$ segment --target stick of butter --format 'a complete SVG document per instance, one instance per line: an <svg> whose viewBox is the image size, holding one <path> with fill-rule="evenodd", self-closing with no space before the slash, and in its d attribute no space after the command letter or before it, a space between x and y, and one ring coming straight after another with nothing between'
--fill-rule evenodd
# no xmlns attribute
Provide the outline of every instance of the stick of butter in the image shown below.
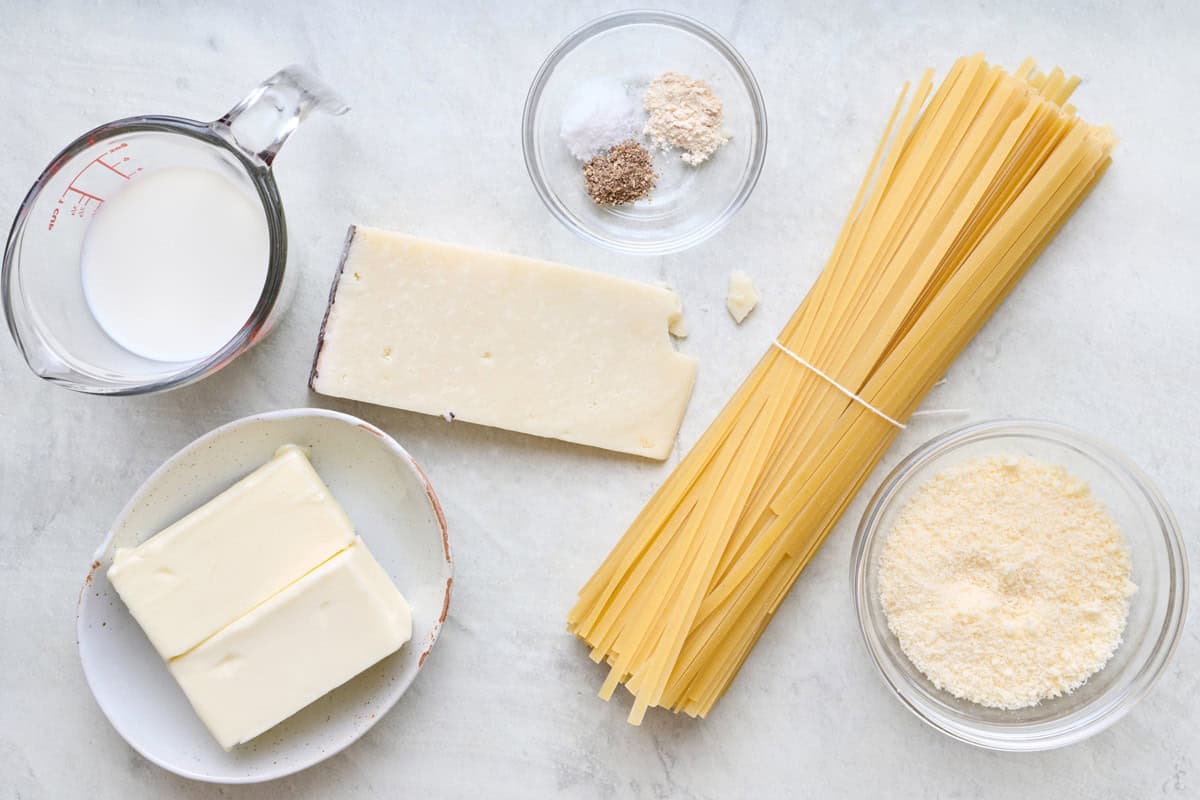
<svg viewBox="0 0 1200 800"><path fill-rule="evenodd" d="M395 651L411 638L411 614L408 604L360 538L352 546L323 563L186 654L169 662L169 668L200 718L225 750L254 738Z"/></svg>
<svg viewBox="0 0 1200 800"><path fill-rule="evenodd" d="M674 350L667 331L681 318L679 297L667 289L548 262L438 243L352 225L332 289L309 384L316 392L660 459L670 453L695 381L697 361Z"/></svg>
<svg viewBox="0 0 1200 800"><path fill-rule="evenodd" d="M184 653L355 541L355 529L299 447L285 446L271 460L226 491L135 548L117 550L106 576L165 661Z"/></svg>

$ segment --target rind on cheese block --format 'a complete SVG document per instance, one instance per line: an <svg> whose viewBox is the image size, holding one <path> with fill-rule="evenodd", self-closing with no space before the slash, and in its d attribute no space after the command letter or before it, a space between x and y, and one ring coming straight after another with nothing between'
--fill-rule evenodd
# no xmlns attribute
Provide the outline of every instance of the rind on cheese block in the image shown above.
<svg viewBox="0 0 1200 800"><path fill-rule="evenodd" d="M225 750L256 737L400 648L412 637L410 606L360 538L352 546L328 560L187 653L167 665L206 726Z"/></svg>
<svg viewBox="0 0 1200 800"><path fill-rule="evenodd" d="M201 507L134 548L118 548L106 576L161 656L168 660L192 648L263 601L354 542L355 532L349 519L300 448L285 445L273 459Z"/></svg>
<svg viewBox="0 0 1200 800"><path fill-rule="evenodd" d="M674 350L668 331L680 319L679 297L667 289L554 263L440 243L352 225L332 289L309 384L315 392L659 459L669 455L691 394L697 370L696 360Z"/></svg>

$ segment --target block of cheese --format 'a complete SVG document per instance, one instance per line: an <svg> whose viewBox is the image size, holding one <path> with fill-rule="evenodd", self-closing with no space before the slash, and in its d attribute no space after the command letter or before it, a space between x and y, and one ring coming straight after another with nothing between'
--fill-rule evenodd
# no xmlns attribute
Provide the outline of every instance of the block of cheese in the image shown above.
<svg viewBox="0 0 1200 800"><path fill-rule="evenodd" d="M681 316L679 297L667 289L548 262L434 242L352 225L330 297L309 385L316 392L660 459L669 455L694 385L697 361L675 351L667 331Z"/></svg>
<svg viewBox="0 0 1200 800"><path fill-rule="evenodd" d="M411 611L406 601L360 538L350 547L326 561L189 652L169 663L169 668L205 725L226 751L261 734L398 649L411 638Z"/></svg>
<svg viewBox="0 0 1200 800"><path fill-rule="evenodd" d="M118 549L106 576L162 657L168 660L185 652L354 542L355 532L346 515L299 447L282 447L273 459L207 503L133 549Z"/></svg>

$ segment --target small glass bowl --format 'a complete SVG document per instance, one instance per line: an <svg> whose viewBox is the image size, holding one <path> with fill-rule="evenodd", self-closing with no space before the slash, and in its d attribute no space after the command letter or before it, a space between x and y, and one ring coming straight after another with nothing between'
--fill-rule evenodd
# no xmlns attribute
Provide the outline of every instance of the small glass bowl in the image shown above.
<svg viewBox="0 0 1200 800"><path fill-rule="evenodd" d="M852 554L851 579L858 618L867 649L887 684L908 708L929 725L959 740L993 750L1030 751L1050 749L1078 742L1112 725L1134 706L1161 676L1181 636L1187 604L1188 569L1179 527L1161 495L1135 465L1088 437L1058 424L1021 420L1000 420L970 425L935 438L913 452L891 472L872 499L860 525ZM1123 641L1107 665L1074 692L1024 709L1010 711L984 707L937 689L906 657L887 623L878 592L879 554L896 517L914 491L938 473L965 460L1000 454L1022 455L1062 467L1089 484L1094 495L1105 504L1127 538L1132 560L1132 578L1138 589L1131 602Z"/></svg>
<svg viewBox="0 0 1200 800"><path fill-rule="evenodd" d="M535 188L551 212L567 227L589 241L618 251L643 254L663 254L681 251L707 239L721 229L745 203L757 181L765 158L767 127L763 98L748 65L727 41L713 30L687 17L663 11L635 10L603 16L575 31L554 48L537 73L528 94L522 121L522 144L526 165ZM564 111L575 90L587 80L609 76L629 87L643 87L666 71L674 71L709 82L724 108L724 130L733 137L706 161L694 168L683 163L678 151L651 151L659 181L648 198L626 206L597 206L586 191L581 162L572 156L559 134Z"/></svg>

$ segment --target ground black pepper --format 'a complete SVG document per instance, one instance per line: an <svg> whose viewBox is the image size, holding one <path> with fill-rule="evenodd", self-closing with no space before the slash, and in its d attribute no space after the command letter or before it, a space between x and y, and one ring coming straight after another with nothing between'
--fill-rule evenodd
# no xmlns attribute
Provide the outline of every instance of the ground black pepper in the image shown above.
<svg viewBox="0 0 1200 800"><path fill-rule="evenodd" d="M655 186L658 176L654 171L650 154L643 146L631 138L612 147L608 151L593 158L584 164L582 168L585 177L587 190L594 202L600 205L620 205L634 202L647 196Z"/></svg>

